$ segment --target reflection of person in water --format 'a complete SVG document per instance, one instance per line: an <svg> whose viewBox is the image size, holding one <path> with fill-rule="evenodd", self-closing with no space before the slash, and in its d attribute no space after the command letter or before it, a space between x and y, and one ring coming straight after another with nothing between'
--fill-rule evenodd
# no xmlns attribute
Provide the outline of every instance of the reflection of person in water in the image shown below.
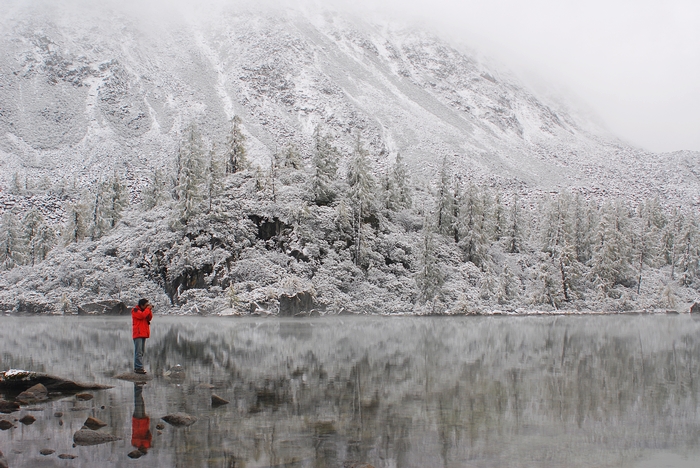
<svg viewBox="0 0 700 468"><path fill-rule="evenodd" d="M146 454L151 447L152 437L150 430L150 419L146 414L145 409L145 405L142 393L143 385L135 382L134 387L134 412L132 418L132 433L131 444L143 454Z"/></svg>

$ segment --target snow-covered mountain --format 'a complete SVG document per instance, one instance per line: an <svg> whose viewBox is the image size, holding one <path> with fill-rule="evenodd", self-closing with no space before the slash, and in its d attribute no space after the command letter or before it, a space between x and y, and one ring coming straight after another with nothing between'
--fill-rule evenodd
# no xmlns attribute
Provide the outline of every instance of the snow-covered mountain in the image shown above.
<svg viewBox="0 0 700 468"><path fill-rule="evenodd" d="M622 143L571 110L538 97L509 74L483 64L467 51L451 45L433 34L385 22L372 22L331 11L234 6L192 11L151 11L95 5L91 2L52 2L5 0L0 21L0 182L6 207L24 201L8 198L14 179L35 185L65 178L66 183L89 184L115 168L126 173L134 189L150 169L167 164L175 155L183 128L195 121L211 144L222 147L231 117L240 115L253 159L265 167L272 152L291 144L309 156L313 129L320 123L335 136L337 146L349 151L356 132L360 131L378 171L401 153L417 178L433 178L445 160L455 171L513 190L557 190L562 187L578 187L588 193L611 194L634 198L658 194L663 198L700 204L700 156L696 153L651 154Z"/></svg>

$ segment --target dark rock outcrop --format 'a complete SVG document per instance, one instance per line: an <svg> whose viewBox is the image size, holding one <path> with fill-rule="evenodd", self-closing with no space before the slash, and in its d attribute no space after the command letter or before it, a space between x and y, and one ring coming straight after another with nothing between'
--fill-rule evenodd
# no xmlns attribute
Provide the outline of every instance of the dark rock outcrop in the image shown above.
<svg viewBox="0 0 700 468"><path fill-rule="evenodd" d="M178 412L160 418L172 426L181 427L185 427L189 426L193 424L197 421L196 417L189 415L185 413Z"/></svg>
<svg viewBox="0 0 700 468"><path fill-rule="evenodd" d="M105 300L79 305L77 308L79 315L127 315L129 312L129 308L122 301L114 300Z"/></svg>
<svg viewBox="0 0 700 468"><path fill-rule="evenodd" d="M73 442L77 445L84 446L97 445L99 444L121 440L120 438L111 434L100 432L84 427L77 431L76 431L73 437Z"/></svg>
<svg viewBox="0 0 700 468"><path fill-rule="evenodd" d="M83 390L92 390L113 388L110 386L93 383L82 383L69 380L56 376L37 372L11 369L0 373L0 390L24 391L38 384L42 384L49 392L66 392L64 393L77 392Z"/></svg>
<svg viewBox="0 0 700 468"><path fill-rule="evenodd" d="M303 291L291 296L283 294L279 298L279 316L295 316L303 313L307 313L316 307L313 294L308 291Z"/></svg>
<svg viewBox="0 0 700 468"><path fill-rule="evenodd" d="M696 313L700 314L700 302L697 302L693 304L690 309L690 313Z"/></svg>

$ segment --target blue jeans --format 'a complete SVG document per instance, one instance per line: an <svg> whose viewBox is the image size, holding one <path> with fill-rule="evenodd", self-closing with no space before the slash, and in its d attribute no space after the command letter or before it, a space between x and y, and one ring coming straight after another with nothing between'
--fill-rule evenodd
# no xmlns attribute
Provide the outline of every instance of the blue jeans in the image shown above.
<svg viewBox="0 0 700 468"><path fill-rule="evenodd" d="M145 344L146 338L134 338L134 369L143 369L143 357L145 349Z"/></svg>

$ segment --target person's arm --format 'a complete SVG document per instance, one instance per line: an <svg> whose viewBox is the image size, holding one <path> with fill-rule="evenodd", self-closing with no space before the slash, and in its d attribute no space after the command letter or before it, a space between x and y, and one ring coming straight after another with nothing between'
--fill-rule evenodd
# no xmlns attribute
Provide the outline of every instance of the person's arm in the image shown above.
<svg viewBox="0 0 700 468"><path fill-rule="evenodd" d="M150 320L149 316L150 317L153 317L149 308L144 309L136 308L132 310L132 317L136 319L141 319L139 320L145 319Z"/></svg>

